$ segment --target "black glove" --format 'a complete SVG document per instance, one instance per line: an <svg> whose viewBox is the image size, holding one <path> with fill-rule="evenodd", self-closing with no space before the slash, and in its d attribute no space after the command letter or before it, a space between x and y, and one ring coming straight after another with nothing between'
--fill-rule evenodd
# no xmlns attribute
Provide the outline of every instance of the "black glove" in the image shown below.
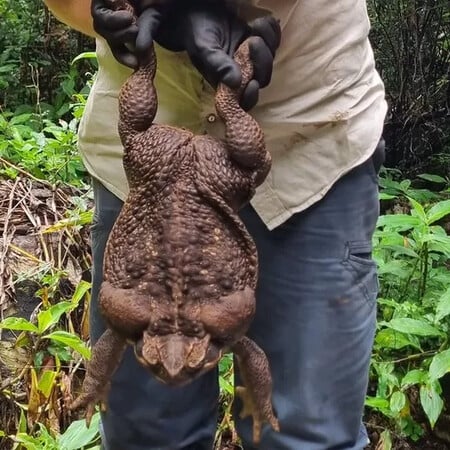
<svg viewBox="0 0 450 450"><path fill-rule="evenodd" d="M143 11L138 20L139 34L136 40L136 51L141 63L154 38L162 46L173 51L186 51L194 65L208 82L215 88L220 81L232 88L239 87L242 73L232 57L237 48L246 38L251 36L250 53L254 68L254 76L242 94L241 106L248 111L258 102L259 89L268 85L271 79L275 53L280 43L281 33L279 23L271 16L260 18L248 25L231 12L220 2L178 0L166 7L148 8Z"/></svg>
<svg viewBox="0 0 450 450"><path fill-rule="evenodd" d="M91 0L91 12L93 19L93 26L95 31L107 41L115 58L121 63L134 68L137 64L136 56L132 54L125 44L129 42L135 42L138 31L137 25L133 23L133 16L130 12L124 11L113 11L106 0Z"/></svg>
<svg viewBox="0 0 450 450"><path fill-rule="evenodd" d="M140 29L133 16L130 12L123 10L114 10L108 0L91 0L91 12L93 19L94 30L107 41L115 58L121 63L132 68L138 68L138 59L134 49L136 40ZM160 19L160 13L156 11L151 15L148 15L139 21L143 29L156 29ZM146 9L148 3L153 3L146 0L135 0L130 3L135 7L137 15Z"/></svg>

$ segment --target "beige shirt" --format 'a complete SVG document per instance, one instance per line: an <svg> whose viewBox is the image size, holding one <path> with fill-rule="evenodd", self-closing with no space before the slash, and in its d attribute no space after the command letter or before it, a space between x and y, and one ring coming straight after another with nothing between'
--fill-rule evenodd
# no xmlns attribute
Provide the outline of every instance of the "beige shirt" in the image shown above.
<svg viewBox="0 0 450 450"><path fill-rule="evenodd" d="M260 92L260 102L251 112L263 128L273 161L272 169L264 183L258 189L251 203L269 229L275 228L295 213L303 210L321 199L338 179L371 156L380 138L387 108L383 84L375 68L373 53L368 39L369 23L365 0L259 0L252 3L270 11L281 20L282 41L276 57L271 85ZM87 103L79 134L79 146L88 171L122 200L127 196L127 184L122 164L122 148L117 131L118 113L118 92L130 71L116 62L104 41L98 40L97 47L99 70ZM172 53L157 47L158 69L156 84L160 106L155 122L187 127L198 133L207 132L220 137L224 128L215 114L212 91L192 66L184 53Z"/></svg>

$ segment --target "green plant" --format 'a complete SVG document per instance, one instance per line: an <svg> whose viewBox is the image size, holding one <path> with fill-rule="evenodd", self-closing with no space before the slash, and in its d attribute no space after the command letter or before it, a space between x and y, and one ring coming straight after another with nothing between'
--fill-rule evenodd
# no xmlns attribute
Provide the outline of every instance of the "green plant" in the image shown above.
<svg viewBox="0 0 450 450"><path fill-rule="evenodd" d="M15 348L24 349L29 358L17 375L2 386L2 395L14 401L22 410L22 415L26 410L26 422L13 437L16 442L21 442L27 449L45 441L45 446L36 448L52 448L52 438L44 428L49 428L51 436L59 436L59 398L70 396L70 387L73 374L65 369L72 367L73 371L74 352L86 358L90 357L90 351L81 338L75 332L71 314L80 313L81 300L89 301L90 284L83 281L78 284L72 297L52 304L49 302L54 298L55 287L62 274L47 272L41 279L43 286L38 293L42 299L41 307L34 320L17 317L9 317L0 322L0 328L13 333L18 332L15 339ZM15 390L16 385L25 382L29 385L26 403L22 403L17 397ZM83 307L82 311L85 322L87 309ZM38 429L36 424L40 424Z"/></svg>
<svg viewBox="0 0 450 450"><path fill-rule="evenodd" d="M222 441L224 436L231 434L231 438L232 442L236 442L238 439L236 435L232 415L232 410L234 394L234 372L233 357L232 353L226 353L221 359L219 363L219 376L220 398L220 417L215 438L215 448L218 449L222 448Z"/></svg>
<svg viewBox="0 0 450 450"><path fill-rule="evenodd" d="M84 61L80 68L69 64L73 57L88 48L94 48L94 42L89 38L69 29L51 15L42 0L0 0L0 15L1 19L0 36L0 104L2 109L15 111L23 105L34 105L27 108L30 112L47 114L47 118L54 120L66 117L68 100L75 92L79 92L84 84L79 75L88 66Z"/></svg>
<svg viewBox="0 0 450 450"><path fill-rule="evenodd" d="M420 404L429 421L430 427L434 427L443 409L444 404L440 379L450 371L450 345L449 341L450 323L450 273L448 266L450 259L450 238L444 228L444 219L450 215L450 202L447 189L438 194L429 191L412 189L409 179L398 183L384 178L381 198L391 200L395 198L397 202L410 205L403 213L380 216L374 239L374 256L378 264L381 286L379 302L380 312L373 356L372 371L376 386L375 393L367 398L366 405L377 410L394 421L401 432L416 441L424 431L414 419L411 409L411 393L415 389L418 394ZM441 183L443 179L426 176L426 179ZM418 198L425 203L419 203Z"/></svg>
<svg viewBox="0 0 450 450"><path fill-rule="evenodd" d="M71 73L61 84L64 95L61 96L61 100L56 113L41 108L36 112L30 107L20 107L14 112L0 112L0 158L9 164L0 170L0 175L15 179L21 169L37 178L45 180L53 184L61 182L78 187L85 187L88 181L88 177L77 148L77 132L79 123L83 114L87 98L95 75L89 74L84 88L79 92L75 91L75 75ZM88 52L78 55L72 62L72 69L78 61L95 59L93 53ZM66 114L68 121L59 117ZM58 120L51 119L56 115ZM68 98L73 101L69 103Z"/></svg>
<svg viewBox="0 0 450 450"><path fill-rule="evenodd" d="M15 435L8 435L0 430L0 437L5 437L10 439L14 444L14 449L21 448L28 450L100 450L100 445L97 444L99 438L98 429L100 417L99 412L93 416L91 425L88 429L84 420L80 420L72 422L65 432L55 437L47 429L43 424L38 424L38 430L34 436L29 435L26 431L26 423L23 411L19 423L19 432Z"/></svg>
<svg viewBox="0 0 450 450"><path fill-rule="evenodd" d="M41 122L39 116L29 113L14 115L10 113L2 113L0 117L0 157L6 160L36 177L54 183L61 181L77 186L84 186L87 176L76 148L76 131L78 120L74 118L68 123L61 120L58 125L46 119ZM18 171L12 167L2 168L2 175L14 178L18 175Z"/></svg>
<svg viewBox="0 0 450 450"><path fill-rule="evenodd" d="M426 203L439 200L442 196L435 192L427 189L422 189L414 187L411 180L407 179L402 179L402 172L397 169L392 169L382 168L381 173L382 175L379 181L382 191L380 194L380 200L395 200L403 204L405 199L410 198L422 203ZM450 182L444 178L436 175L426 174L420 174L418 178L439 184L443 183L450 185Z"/></svg>

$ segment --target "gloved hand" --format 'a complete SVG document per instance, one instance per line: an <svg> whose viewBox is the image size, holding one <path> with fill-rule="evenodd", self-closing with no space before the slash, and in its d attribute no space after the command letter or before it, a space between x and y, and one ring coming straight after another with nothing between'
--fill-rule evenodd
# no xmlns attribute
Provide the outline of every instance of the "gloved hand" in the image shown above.
<svg viewBox="0 0 450 450"><path fill-rule="evenodd" d="M259 96L259 89L268 85L271 79L275 53L280 44L281 32L279 23L272 16L260 18L248 25L231 12L220 2L176 0L166 7L148 8L143 11L138 20L139 33L136 39L136 50L138 57L144 58L153 38L162 46L173 51L186 51L194 65L208 82L215 88L220 81L232 88L240 87L241 75L238 65L233 61L232 57L236 49L246 38L251 36L250 52L254 68L254 76L243 92L240 103L245 110L249 110L257 103Z"/></svg>
<svg viewBox="0 0 450 450"><path fill-rule="evenodd" d="M138 68L138 57L135 52L134 46L140 29L156 29L160 19L160 12L155 10L152 15L148 15L140 20L139 26L130 12L122 10L114 10L108 0L91 0L91 14L93 18L93 22L94 30L107 41L115 58L121 63L132 68ZM135 8L137 14L139 15L142 11L156 3L162 3L163 0L132 0L131 3ZM171 0L165 0L167 6Z"/></svg>
<svg viewBox="0 0 450 450"><path fill-rule="evenodd" d="M107 41L115 58L121 63L134 68L137 64L137 59L124 44L131 42L135 42L138 31L137 25L133 23L133 15L127 11L113 11L106 0L91 0L91 14L93 18L93 26L95 31Z"/></svg>

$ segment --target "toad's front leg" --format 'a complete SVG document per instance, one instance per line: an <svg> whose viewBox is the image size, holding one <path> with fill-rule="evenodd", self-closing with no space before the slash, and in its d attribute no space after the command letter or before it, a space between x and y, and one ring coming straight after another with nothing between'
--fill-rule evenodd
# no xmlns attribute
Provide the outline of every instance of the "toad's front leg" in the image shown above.
<svg viewBox="0 0 450 450"><path fill-rule="evenodd" d="M106 401L109 389L111 377L119 365L126 347L126 341L111 329L107 329L94 346L92 352L92 357L88 364L87 372L83 383L82 392L78 398L70 405L70 409L74 410L84 406L86 410L85 416L87 424L89 425L95 410L95 405L100 402L106 405Z"/></svg>
<svg viewBox="0 0 450 450"><path fill-rule="evenodd" d="M232 349L237 359L241 376L244 386L240 386L236 387L236 394L241 398L243 405L240 416L243 418L247 416L252 416L253 420L253 440L255 444L259 443L261 434L261 429L264 422L268 422L275 431L279 431L279 423L273 411L271 398L272 396L272 381L268 361L266 356L260 347L254 342L245 336L235 344Z"/></svg>

